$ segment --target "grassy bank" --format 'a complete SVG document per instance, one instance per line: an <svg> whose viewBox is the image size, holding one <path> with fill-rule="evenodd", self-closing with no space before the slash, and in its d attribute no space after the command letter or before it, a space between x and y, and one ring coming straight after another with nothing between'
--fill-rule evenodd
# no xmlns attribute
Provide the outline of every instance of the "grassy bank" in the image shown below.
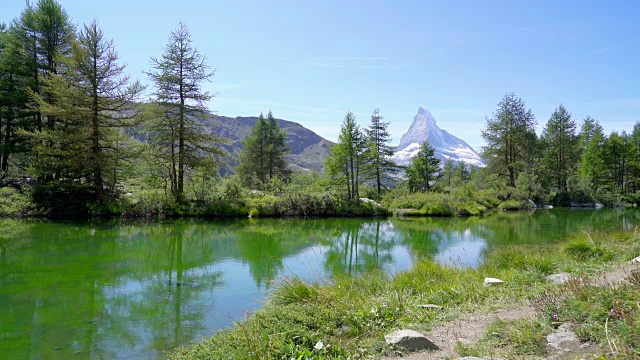
<svg viewBox="0 0 640 360"><path fill-rule="evenodd" d="M640 329L637 300L640 280L615 290L610 287L596 288L588 284L583 286L574 281L564 285L554 285L546 281L546 275L565 271L580 277L594 276L640 254L640 234L628 232L611 233L577 233L560 243L552 245L504 247L493 252L478 269L444 267L429 259L419 260L411 270L390 277L378 272L355 277L337 278L326 284L310 284L296 278L281 280L262 309L240 321L234 327L220 331L212 337L177 350L169 356L173 359L353 359L374 357L390 353L391 349L384 343L384 334L399 328L409 328L423 332L469 313L486 313L495 309L527 304L535 305L539 315L534 319L511 323L493 324L492 331L475 346L458 346L459 355L498 355L509 358L525 356L545 356L544 336L562 321L577 323L577 333L582 339L596 342L603 351L623 356L637 352ZM483 287L483 277L496 277L506 281L502 287ZM441 310L423 308L424 303L443 306Z"/></svg>
<svg viewBox="0 0 640 360"><path fill-rule="evenodd" d="M39 217L62 218L115 217L145 218L168 217L191 217L210 218L233 217L280 217L284 216L343 217L355 217L388 216L392 214L389 210L367 201L348 201L340 193L333 191L307 191L295 190L273 193L247 190L226 182L223 186L208 189L206 195L194 196L179 202L159 189L138 189L134 192L124 192L100 204L93 202L91 188L85 185L72 184L62 187L23 186L18 188L10 187L0 187L0 217Z"/></svg>
<svg viewBox="0 0 640 360"><path fill-rule="evenodd" d="M393 209L402 209L399 214L405 216L480 216L493 209L508 210L518 210L525 209L531 206L523 193L514 188L488 189L474 189L468 184L447 192L435 192L411 193L399 188L388 193L383 199L383 205Z"/></svg>

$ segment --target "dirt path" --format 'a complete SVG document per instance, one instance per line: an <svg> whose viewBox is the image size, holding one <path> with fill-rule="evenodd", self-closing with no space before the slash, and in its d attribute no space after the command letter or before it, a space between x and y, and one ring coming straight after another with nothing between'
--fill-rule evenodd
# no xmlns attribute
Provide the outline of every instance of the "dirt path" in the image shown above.
<svg viewBox="0 0 640 360"><path fill-rule="evenodd" d="M456 354L454 348L458 341L464 344L472 344L478 341L483 335L488 325L495 320L511 321L529 317L533 317L535 313L534 308L525 306L507 309L504 309L491 314L475 315L460 319L436 328L427 333L426 337L439 347L440 350L431 351L408 354L402 357L403 360L423 360L446 359L456 358ZM398 357L388 357L381 360L387 360L398 359Z"/></svg>
<svg viewBox="0 0 640 360"><path fill-rule="evenodd" d="M459 319L435 328L424 335L441 349L407 354L398 354L398 356L386 357L380 360L421 360L454 359L458 357L454 349L456 344L460 342L466 345L470 345L476 343L484 334L489 324L497 319L505 321L512 321L535 316L535 308L528 306L522 306L520 307L503 309L490 314L473 315ZM591 279L592 283L598 286L615 285L625 281L630 276L632 271L640 270L640 263L631 264L627 263L600 276Z"/></svg>

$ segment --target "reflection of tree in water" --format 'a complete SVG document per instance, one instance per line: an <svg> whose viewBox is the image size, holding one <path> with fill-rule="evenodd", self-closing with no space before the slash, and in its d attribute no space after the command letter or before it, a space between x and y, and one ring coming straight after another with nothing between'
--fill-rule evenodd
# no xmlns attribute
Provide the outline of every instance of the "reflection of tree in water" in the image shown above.
<svg viewBox="0 0 640 360"><path fill-rule="evenodd" d="M113 314L132 324L132 331L138 337L148 342L148 348L142 351L147 354L153 349L158 354L183 344L194 338L207 327L204 323L205 311L210 310L211 300L206 295L219 285L221 273L212 270L212 264L223 255L216 250L219 244L215 241L211 241L211 232L202 224L173 222L168 226L161 226L145 229L148 233L146 239L156 239L145 248L148 253L146 257L153 269L152 273L128 284L122 284L106 290L114 292L113 303L119 305L113 309Z"/></svg>
<svg viewBox="0 0 640 360"><path fill-rule="evenodd" d="M355 274L382 268L383 264L389 264L393 263L392 248L397 245L396 238L388 228L391 224L387 221L375 220L371 221L353 220L346 220L341 222L332 235L322 243L327 246L325 258L325 270L331 275L344 274Z"/></svg>
<svg viewBox="0 0 640 360"><path fill-rule="evenodd" d="M6 220L0 222L0 353L9 358L69 358L73 357L116 358L131 354L157 354L201 335L221 277L215 266L225 259L234 259L247 265L256 284L264 286L283 272L283 259L299 255L314 245L322 249L322 261L327 274L353 274L381 268L394 262L394 251L401 245L417 256L432 257L465 236L487 243L486 252L505 244L532 244L558 241L571 233L587 229L632 228L640 221L640 212L612 210L588 211L555 209L530 213L499 213L485 218L361 220L356 219L308 220L261 220L256 223L241 221L220 222L170 221L145 225L118 222L77 224Z"/></svg>
<svg viewBox="0 0 640 360"><path fill-rule="evenodd" d="M560 241L577 232L613 229L632 229L640 218L640 212L614 209L603 209L598 211L578 209L554 209L553 211L541 210L530 212L499 212L487 217L453 218L420 218L394 219L394 224L401 234L402 243L408 247L412 253L421 256L432 257L459 242L470 241L482 241L487 245L482 248L483 256L493 251L498 247L506 245L530 245L552 243Z"/></svg>
<svg viewBox="0 0 640 360"><path fill-rule="evenodd" d="M202 294L213 290L219 274L199 265L213 262L213 252L207 250L203 240L207 232L199 232L187 226L171 228L156 227L144 228L147 236L132 242L126 239L142 230L138 227L109 228L72 226L57 224L46 224L42 227L35 227L22 248L11 252L4 264L11 269L11 274L0 273L0 304L11 304L10 311L0 311L0 327L3 340L0 344L0 351L11 358L68 358L82 356L101 358L117 358L136 351L146 354L158 353L190 341L203 327Z"/></svg>

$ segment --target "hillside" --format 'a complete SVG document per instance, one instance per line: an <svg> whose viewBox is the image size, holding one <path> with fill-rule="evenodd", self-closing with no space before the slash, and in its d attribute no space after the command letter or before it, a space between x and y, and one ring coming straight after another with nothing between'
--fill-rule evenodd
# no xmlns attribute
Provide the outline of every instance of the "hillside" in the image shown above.
<svg viewBox="0 0 640 360"><path fill-rule="evenodd" d="M329 149L334 143L325 139L299 124L288 120L277 119L281 128L286 134L286 140L292 151L287 157L294 169L323 171L323 164ZM251 133L253 127L257 121L258 117L237 117L215 116L202 120L212 134L228 139L229 143L221 147L228 153L221 167L221 174L235 173L235 168L238 164L243 139Z"/></svg>

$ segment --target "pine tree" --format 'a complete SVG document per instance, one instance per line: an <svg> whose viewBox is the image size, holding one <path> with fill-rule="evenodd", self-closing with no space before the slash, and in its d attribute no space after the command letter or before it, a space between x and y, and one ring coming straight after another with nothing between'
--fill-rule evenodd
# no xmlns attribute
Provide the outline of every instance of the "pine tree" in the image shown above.
<svg viewBox="0 0 640 360"><path fill-rule="evenodd" d="M441 179L442 179L444 186L449 187L451 187L454 179L456 167L452 159L447 159L443 166Z"/></svg>
<svg viewBox="0 0 640 360"><path fill-rule="evenodd" d="M604 146L607 140L604 134L602 126L596 121L588 117L582 125L580 138L583 149L580 162L580 168L578 174L579 178L583 180L595 193L603 183L603 175L605 171L604 150Z"/></svg>
<svg viewBox="0 0 640 360"><path fill-rule="evenodd" d="M630 153L629 172L630 170L629 188L630 192L634 193L640 190L640 122L636 122L633 127L633 131L630 136Z"/></svg>
<svg viewBox="0 0 640 360"><path fill-rule="evenodd" d="M567 181L570 176L574 174L577 165L579 149L579 138L576 132L576 125L568 111L561 104L554 112L544 128L542 135L542 139L545 145L545 149L542 161L544 169L549 178L553 180L554 185L559 191L567 191Z"/></svg>
<svg viewBox="0 0 640 360"><path fill-rule="evenodd" d="M267 183L267 174L266 167L267 161L266 156L267 124L262 113L261 113L253 127L251 135L242 140L242 151L240 155L240 163L237 170L243 184L248 187L256 187L262 189L263 185Z"/></svg>
<svg viewBox="0 0 640 360"><path fill-rule="evenodd" d="M286 180L289 175L288 163L284 156L291 150L286 143L286 135L280 128L279 124L270 110L265 121L263 114L260 115L252 130L252 134L243 140L242 151L240 155L240 164L238 167L238 172L245 186L261 188L262 190L272 179L277 177Z"/></svg>
<svg viewBox="0 0 640 360"><path fill-rule="evenodd" d="M58 72L42 79L43 89L53 104L37 93L32 93L40 111L46 117L55 117L63 125L57 128L37 131L32 134L35 152L39 155L34 161L39 173L44 174L51 173L53 164L63 177L72 179L91 178L96 200L100 202L104 200L105 176L118 157L119 132L122 128L134 126L133 120L137 114L133 109L133 103L140 94L143 89L139 82L130 83L129 77L123 74L124 66L118 64L118 56L115 51L113 41L105 39L95 20L89 25L85 25L72 47L71 56L67 58L58 55L54 60L58 65Z"/></svg>
<svg viewBox="0 0 640 360"><path fill-rule="evenodd" d="M356 122L354 114L348 111L342 124L337 144L332 147L325 161L325 165L327 172L338 185L346 186L346 190L347 198L351 201L359 201L359 185L361 181L361 172L364 165L364 161L366 149L366 143L365 138Z"/></svg>
<svg viewBox="0 0 640 360"><path fill-rule="evenodd" d="M0 171L7 173L10 155L29 151L25 138L18 129L28 131L41 130L45 121L50 129L54 128L55 120L53 116L44 118L27 93L27 88L39 95L51 104L54 100L51 95L43 92L41 87L42 79L57 74L59 64L54 59L69 55L74 34L74 28L65 12L55 0L39 0L35 7L28 3L19 17L13 21L3 37L3 55L0 55L0 86L6 97L2 112L4 131L2 139L2 154L0 162Z"/></svg>
<svg viewBox="0 0 640 360"><path fill-rule="evenodd" d="M492 118L487 118L487 126L482 131L482 136L488 145L483 149L483 156L488 159L489 168L503 176L509 185L515 187L515 182L519 173L525 169L532 166L536 154L535 149L536 139L535 128L536 122L533 114L530 109L526 109L524 101L512 93L506 95L500 102L497 109Z"/></svg>
<svg viewBox="0 0 640 360"><path fill-rule="evenodd" d="M274 117L271 111L268 112L266 123L266 129L267 141L266 154L268 178L269 181L276 177L286 181L289 177L289 173L288 163L285 158L285 155L290 151L290 147L286 144L286 134L281 129L277 121Z"/></svg>
<svg viewBox="0 0 640 360"><path fill-rule="evenodd" d="M198 166L208 154L221 152L215 143L220 140L205 131L203 124L199 120L207 114L206 102L213 97L207 93L202 91L201 84L209 80L214 74L206 63L206 58L193 47L190 34L186 26L181 22L178 28L171 33L167 44L160 58L151 57L152 69L146 73L155 84L154 101L156 105L153 122L150 129L158 156L168 168L172 194L178 200L183 200L185 176L190 167Z"/></svg>
<svg viewBox="0 0 640 360"><path fill-rule="evenodd" d="M441 171L440 166L440 160L435 155L435 150L427 140L421 146L417 155L413 157L409 166L406 170L409 184L410 191L414 192L419 191L429 191L438 179Z"/></svg>
<svg viewBox="0 0 640 360"><path fill-rule="evenodd" d="M366 131L368 146L368 166L375 183L378 197L380 197L382 188L385 182L391 182L395 174L399 172L400 167L393 162L390 158L394 153L395 147L390 145L391 139L388 129L389 123L382 121L383 117L379 114L379 109L375 109L372 114L369 127Z"/></svg>

